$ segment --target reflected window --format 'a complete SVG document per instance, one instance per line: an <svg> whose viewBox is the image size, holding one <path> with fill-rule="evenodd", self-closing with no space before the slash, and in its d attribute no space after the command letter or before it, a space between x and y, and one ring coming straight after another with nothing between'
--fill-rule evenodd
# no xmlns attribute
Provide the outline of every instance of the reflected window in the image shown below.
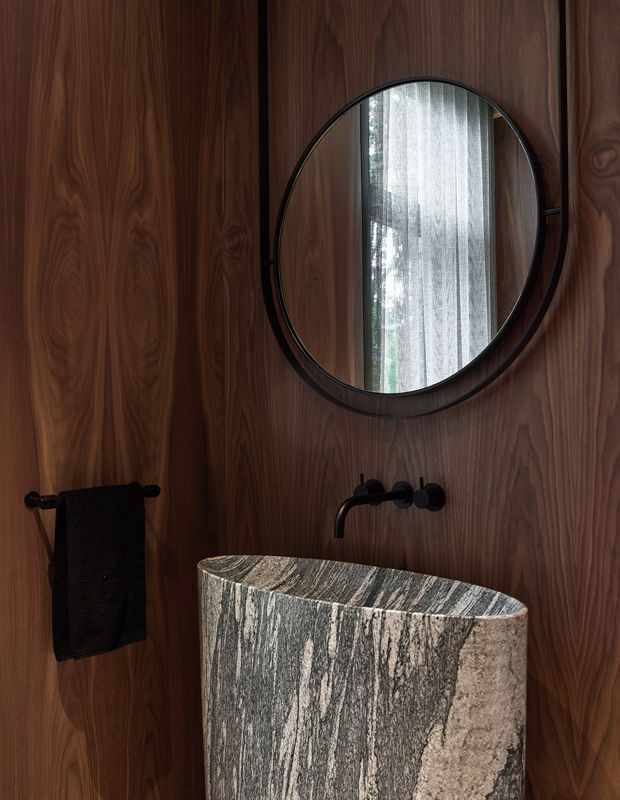
<svg viewBox="0 0 620 800"><path fill-rule="evenodd" d="M439 382L463 368L489 344L496 331L493 207L493 110L474 93L440 82L420 82L402 85L376 94L364 102L361 115L364 288L364 388L378 392L410 391Z"/></svg>

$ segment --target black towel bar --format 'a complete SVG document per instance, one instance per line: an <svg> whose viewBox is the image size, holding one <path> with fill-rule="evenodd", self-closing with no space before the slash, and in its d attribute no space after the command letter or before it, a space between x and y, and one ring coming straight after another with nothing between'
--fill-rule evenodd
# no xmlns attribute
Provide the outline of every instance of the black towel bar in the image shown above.
<svg viewBox="0 0 620 800"><path fill-rule="evenodd" d="M58 508L62 503L62 498L57 495L41 495L35 491L30 491L24 498L24 503L28 509L32 509L39 508L44 510ZM145 498L151 498L159 496L161 492L161 488L157 485L146 485L143 488Z"/></svg>

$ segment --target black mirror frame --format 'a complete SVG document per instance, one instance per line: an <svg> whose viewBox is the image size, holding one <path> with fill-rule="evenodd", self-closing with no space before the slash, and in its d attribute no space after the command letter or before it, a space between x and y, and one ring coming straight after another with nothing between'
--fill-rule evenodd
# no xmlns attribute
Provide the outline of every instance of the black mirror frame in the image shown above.
<svg viewBox="0 0 620 800"><path fill-rule="evenodd" d="M547 209L537 161L522 132L494 101L472 88L459 82L430 77L418 77L394 81L375 88L350 102L325 124L312 140L298 162L286 187L276 223L273 258L271 254L271 234L269 204L268 79L267 2L263 0L259 2L260 198L261 230L261 275L264 301L273 332L288 361L303 379L322 395L337 405L369 416L400 418L420 416L447 408L472 396L487 386L507 369L524 349L538 328L550 304L561 275L567 245L569 204L568 187L568 153L566 23L565 0L558 0L558 83L560 138L560 206ZM433 81L451 84L475 93L499 112L508 123L525 151L533 177L537 199L537 231L533 256L526 282L509 316L491 342L477 357L451 376L428 387L401 394L381 394L345 384L319 365L301 341L288 315L280 281L279 257L284 219L292 191L311 152L336 121L356 104L379 91L404 83ZM549 219L558 216L560 221L554 260L550 271L543 269Z"/></svg>

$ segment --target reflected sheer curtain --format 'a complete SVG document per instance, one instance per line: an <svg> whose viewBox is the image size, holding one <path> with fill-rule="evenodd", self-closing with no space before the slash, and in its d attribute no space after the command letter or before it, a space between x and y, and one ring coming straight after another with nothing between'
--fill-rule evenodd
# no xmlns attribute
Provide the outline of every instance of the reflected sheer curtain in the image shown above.
<svg viewBox="0 0 620 800"><path fill-rule="evenodd" d="M495 299L492 234L492 116L488 104L469 91L442 83L418 82L390 89L369 98L362 132L367 138L365 303L365 388L382 392L407 392L441 381L468 363L491 341L495 328Z"/></svg>

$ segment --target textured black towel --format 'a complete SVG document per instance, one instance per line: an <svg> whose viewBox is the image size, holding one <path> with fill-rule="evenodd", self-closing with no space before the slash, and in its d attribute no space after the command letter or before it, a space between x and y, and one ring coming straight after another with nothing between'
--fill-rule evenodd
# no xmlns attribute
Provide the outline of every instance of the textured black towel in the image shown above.
<svg viewBox="0 0 620 800"><path fill-rule="evenodd" d="M137 483L119 486L106 486L59 493L63 501L56 513L52 610L53 641L55 656L58 661L100 654L146 638L146 608L144 562L145 533L143 488Z"/></svg>

